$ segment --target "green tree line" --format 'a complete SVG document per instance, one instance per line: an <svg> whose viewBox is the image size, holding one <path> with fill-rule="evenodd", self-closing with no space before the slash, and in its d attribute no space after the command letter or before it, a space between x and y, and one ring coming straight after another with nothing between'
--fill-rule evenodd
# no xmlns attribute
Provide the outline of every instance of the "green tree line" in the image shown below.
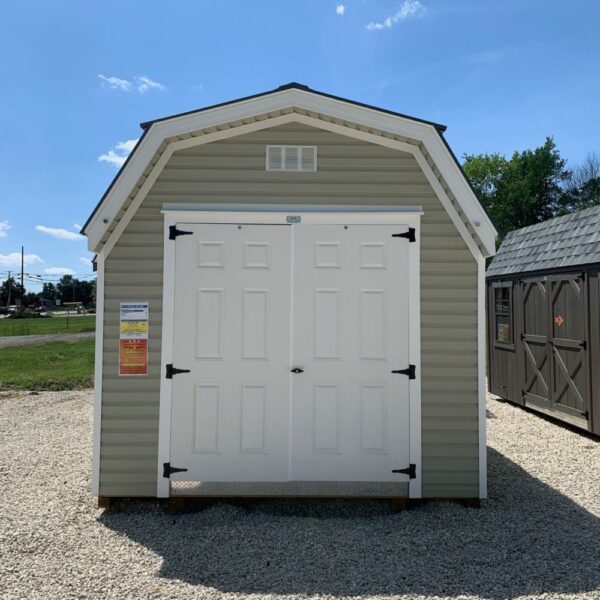
<svg viewBox="0 0 600 600"><path fill-rule="evenodd" d="M71 275L65 275L56 283L44 283L42 292L27 292L26 288L22 288L20 283L16 281L14 277L9 277L0 284L0 306L15 305L17 299L21 300L23 306L39 306L43 300L48 301L53 305L58 301L62 304L66 302L79 302L86 306L92 306L95 302L95 289L96 283L95 279L91 281L77 279Z"/></svg>
<svg viewBox="0 0 600 600"><path fill-rule="evenodd" d="M594 153L588 155L583 163L569 170L566 161L561 157L552 137L548 137L543 145L532 150L516 151L508 158L498 153L473 155L467 154L463 156L463 167L477 194L498 229L500 240L510 231L582 209L600 204L600 157Z"/></svg>

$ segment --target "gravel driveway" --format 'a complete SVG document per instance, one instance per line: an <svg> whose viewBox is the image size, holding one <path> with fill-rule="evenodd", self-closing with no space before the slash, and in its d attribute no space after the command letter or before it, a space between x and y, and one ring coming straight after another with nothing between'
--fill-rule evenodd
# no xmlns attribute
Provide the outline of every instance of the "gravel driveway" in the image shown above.
<svg viewBox="0 0 600 600"><path fill-rule="evenodd" d="M490 498L480 510L464 508L455 503L426 503L402 513L391 513L385 503L337 501L305 502L260 501L245 507L223 502L197 513L167 514L151 501L126 501L119 510L99 511L89 494L90 440L92 392L26 394L0 394L0 597L6 600L14 598L228 598L334 597L467 598L600 598L600 443L506 404L488 401Z"/></svg>
<svg viewBox="0 0 600 600"><path fill-rule="evenodd" d="M87 331L89 332L67 333L35 335L17 336L0 336L0 348L39 344L49 342L64 341L71 342L83 339L95 338L95 331Z"/></svg>

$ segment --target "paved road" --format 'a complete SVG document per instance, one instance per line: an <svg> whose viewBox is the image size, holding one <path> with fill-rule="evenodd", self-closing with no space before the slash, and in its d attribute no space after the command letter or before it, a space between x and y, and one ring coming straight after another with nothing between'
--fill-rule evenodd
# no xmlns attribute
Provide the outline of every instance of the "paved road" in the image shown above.
<svg viewBox="0 0 600 600"><path fill-rule="evenodd" d="M72 342L82 339L95 338L95 331L90 331L88 332L54 334L19 336L10 336L0 337L0 348L39 344L47 342L62 341Z"/></svg>

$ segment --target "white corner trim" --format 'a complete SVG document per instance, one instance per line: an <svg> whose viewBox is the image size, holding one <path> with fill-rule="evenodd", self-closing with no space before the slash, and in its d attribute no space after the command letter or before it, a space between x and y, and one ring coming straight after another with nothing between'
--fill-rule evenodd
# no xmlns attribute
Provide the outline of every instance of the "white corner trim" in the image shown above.
<svg viewBox="0 0 600 600"><path fill-rule="evenodd" d="M173 362L174 326L174 295L176 275L176 244L169 239L169 227L175 224L175 219L170 215L165 215L164 223L163 238L164 255L163 260L163 293L162 330L160 364L160 390L159 413L158 457L157 474L157 498L168 498L170 494L170 480L163 477L162 463L170 462L171 413L172 391L172 380L165 377L165 365Z"/></svg>
<svg viewBox="0 0 600 600"><path fill-rule="evenodd" d="M105 257L104 251L101 251L96 257L97 272L96 295L96 319L95 352L94 397L93 422L93 439L91 485L91 491L93 496L99 496L100 453L101 447L102 390L103 370L104 315L104 291Z"/></svg>
<svg viewBox="0 0 600 600"><path fill-rule="evenodd" d="M489 255L495 252L495 230L434 126L339 100L324 97L310 92L295 89L284 91L154 123L142 138L141 142L87 227L90 249L96 250L108 229L134 187L164 140L176 136L230 123L239 123L246 119L272 112L291 110L295 108L321 113L336 118L416 140L422 142L438 166L472 224L476 227ZM184 140L192 145L203 143L228 136L243 135L248 127L254 126L258 129L275 126L278 120L285 116L297 121L299 116L311 120L313 125L324 129L327 122L291 112L290 113ZM338 126L344 130L344 135L349 135L350 128ZM381 139L388 139L381 136L372 136Z"/></svg>
<svg viewBox="0 0 600 600"><path fill-rule="evenodd" d="M421 325L420 262L420 244L421 238L420 219L416 219L410 224L415 227L416 242L409 244L409 275L408 280L410 284L408 288L409 320L409 364L415 364L416 378L409 381L409 447L410 463L416 464L416 477L409 481L409 498L422 498L422 445L421 372Z"/></svg>
<svg viewBox="0 0 600 600"><path fill-rule="evenodd" d="M486 359L486 312L485 308L486 300L485 277L485 259L482 255L478 260L478 271L477 280L478 296L477 319L478 345L478 422L479 444L479 497L483 499L487 498L487 472L486 413L486 381L485 377Z"/></svg>
<svg viewBox="0 0 600 600"><path fill-rule="evenodd" d="M177 247L175 243L169 239L169 227L175 224L175 219L169 215L165 215L163 234L163 245L164 249L163 262L163 289L162 332L160 354L160 399L158 423L158 461L156 479L156 497L161 498L169 498L171 491L170 480L163 477L162 463L171 462L171 398L173 385L172 380L165 377L165 365L173 362L173 331L175 308L175 252Z"/></svg>

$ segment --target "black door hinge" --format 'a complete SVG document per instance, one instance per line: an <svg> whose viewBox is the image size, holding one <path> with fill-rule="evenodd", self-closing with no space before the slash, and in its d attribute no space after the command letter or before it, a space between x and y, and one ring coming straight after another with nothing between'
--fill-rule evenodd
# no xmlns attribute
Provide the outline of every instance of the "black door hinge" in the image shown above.
<svg viewBox="0 0 600 600"><path fill-rule="evenodd" d="M408 468L402 469L392 470L392 473L405 474L409 475L409 479L415 479L416 477L416 464L411 463Z"/></svg>
<svg viewBox="0 0 600 600"><path fill-rule="evenodd" d="M193 232L189 231L184 231L177 229L175 225L171 225L170 227L169 225L169 239L171 240L175 240L177 236L184 235L193 235Z"/></svg>
<svg viewBox="0 0 600 600"><path fill-rule="evenodd" d="M183 468L171 467L170 462L167 462L163 463L163 477L166 478L170 478L171 474L188 471L188 469L187 468Z"/></svg>
<svg viewBox="0 0 600 600"><path fill-rule="evenodd" d="M174 377L172 376L183 373L188 373L191 371L190 370L174 368L172 364L167 364L166 367L166 378L171 379Z"/></svg>
<svg viewBox="0 0 600 600"><path fill-rule="evenodd" d="M391 373L394 374L399 374L406 375L411 379L415 379L416 377L416 366L412 364L411 363L407 369L397 370L392 370Z"/></svg>
<svg viewBox="0 0 600 600"><path fill-rule="evenodd" d="M416 242L416 229L411 227L412 228L409 228L407 232L403 233L396 234L392 234L392 237L404 238L408 239L409 242Z"/></svg>

